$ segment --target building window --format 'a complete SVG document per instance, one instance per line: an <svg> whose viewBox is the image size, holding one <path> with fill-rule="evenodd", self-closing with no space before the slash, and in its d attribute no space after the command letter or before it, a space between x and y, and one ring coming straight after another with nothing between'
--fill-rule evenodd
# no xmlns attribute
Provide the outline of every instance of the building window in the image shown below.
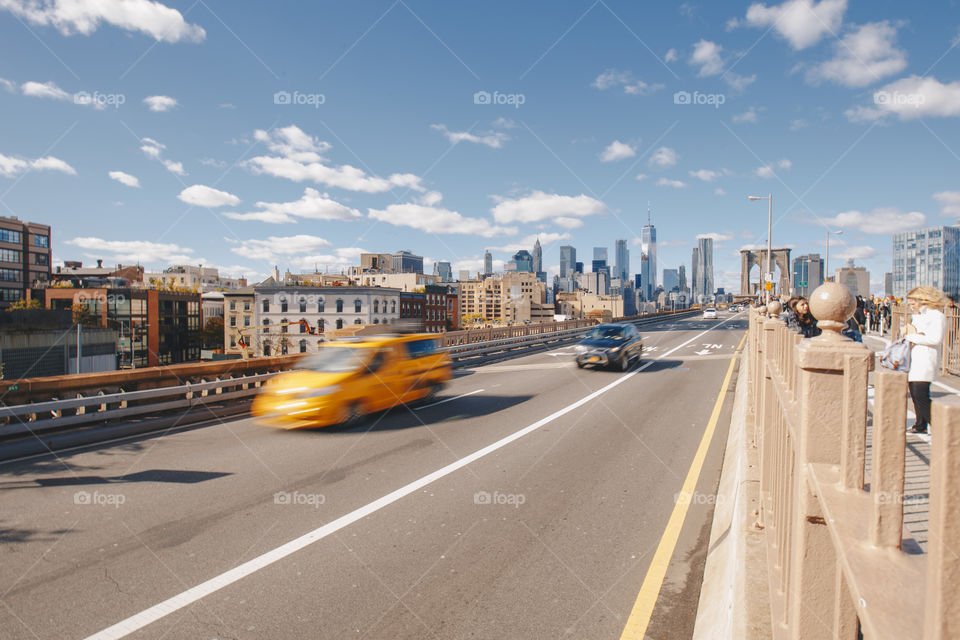
<svg viewBox="0 0 960 640"><path fill-rule="evenodd" d="M251 304L250 301L244 301L244 311L245 311L249 312L251 308Z"/></svg>
<svg viewBox="0 0 960 640"><path fill-rule="evenodd" d="M22 240L21 239L21 233L18 231L6 229L0 229L0 241L4 242L20 244Z"/></svg>
<svg viewBox="0 0 960 640"><path fill-rule="evenodd" d="M394 314L396 313L396 300L392 300L391 303L391 313Z"/></svg>
<svg viewBox="0 0 960 640"><path fill-rule="evenodd" d="M299 349L300 353L305 353L307 349L307 342L304 338L299 341Z"/></svg>
<svg viewBox="0 0 960 640"><path fill-rule="evenodd" d="M317 308L317 312L320 313L324 313L325 311L325 302L323 298L318 299Z"/></svg>
<svg viewBox="0 0 960 640"><path fill-rule="evenodd" d="M270 307L270 305L269 300L265 299L262 302L262 311L265 313L269 313Z"/></svg>
<svg viewBox="0 0 960 640"><path fill-rule="evenodd" d="M271 355L270 350L270 345L266 343L263 346L263 355L264 357L268 357Z"/></svg>
<svg viewBox="0 0 960 640"><path fill-rule="evenodd" d="M269 326L270 322L269 318L266 319L264 319L264 326L262 332L266 335L269 331Z"/></svg>
<svg viewBox="0 0 960 640"><path fill-rule="evenodd" d="M0 249L0 261L6 262L17 263L21 263L21 252L16 250L6 249Z"/></svg>
<svg viewBox="0 0 960 640"><path fill-rule="evenodd" d="M31 253L32 263L39 266L45 266L49 265L49 254Z"/></svg>
<svg viewBox="0 0 960 640"><path fill-rule="evenodd" d="M250 317L248 316L244 316L244 325L245 327L249 327L250 325Z"/></svg>
<svg viewBox="0 0 960 640"><path fill-rule="evenodd" d="M300 313L306 313L307 303L305 298L301 298L299 301L299 309Z"/></svg>
<svg viewBox="0 0 960 640"><path fill-rule="evenodd" d="M281 313L286 313L288 310L288 303L286 299L287 298L282 298L281 301Z"/></svg>
<svg viewBox="0 0 960 640"><path fill-rule="evenodd" d="M343 309L344 303L342 299L337 299L336 304L336 312L338 313L342 313Z"/></svg>
<svg viewBox="0 0 960 640"><path fill-rule="evenodd" d="M281 333L287 333L288 331L288 322L287 318L283 318L281 321L281 325L280 330Z"/></svg>
<svg viewBox="0 0 960 640"><path fill-rule="evenodd" d="M320 333L324 332L325 326L325 320L320 318L317 322L317 329L318 333Z"/></svg>
<svg viewBox="0 0 960 640"><path fill-rule="evenodd" d="M362 322L360 318L358 318L354 320L354 325L355 323L357 325L362 324Z"/></svg>
<svg viewBox="0 0 960 640"><path fill-rule="evenodd" d="M232 311L236 310L236 302L232 300L229 303L229 310Z"/></svg>
<svg viewBox="0 0 960 640"><path fill-rule="evenodd" d="M379 324L379 318L374 318L374 324Z"/></svg>
<svg viewBox="0 0 960 640"><path fill-rule="evenodd" d="M343 327L343 320L338 318L336 322L336 328L338 329L342 329Z"/></svg>
<svg viewBox="0 0 960 640"><path fill-rule="evenodd" d="M308 322L304 319L302 318L299 324L299 332L302 333L306 333L308 328Z"/></svg>
<svg viewBox="0 0 960 640"><path fill-rule="evenodd" d="M236 340L235 336L231 336L230 339L230 346L231 348L235 348L236 346Z"/></svg>
<svg viewBox="0 0 960 640"><path fill-rule="evenodd" d="M354 302L355 313L360 313L361 311L361 300L357 299Z"/></svg>
<svg viewBox="0 0 960 640"><path fill-rule="evenodd" d="M379 313L379 300L375 299L373 302L373 313Z"/></svg>
<svg viewBox="0 0 960 640"><path fill-rule="evenodd" d="M46 248L50 247L49 246L49 237L46 235L34 235L34 246Z"/></svg>
<svg viewBox="0 0 960 640"><path fill-rule="evenodd" d="M230 316L230 326L232 327L236 327L236 316Z"/></svg>

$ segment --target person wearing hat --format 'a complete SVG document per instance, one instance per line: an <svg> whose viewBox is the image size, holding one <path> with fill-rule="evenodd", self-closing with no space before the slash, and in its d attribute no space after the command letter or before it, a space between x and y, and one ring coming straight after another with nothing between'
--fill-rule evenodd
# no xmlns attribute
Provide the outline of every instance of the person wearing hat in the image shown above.
<svg viewBox="0 0 960 640"><path fill-rule="evenodd" d="M938 360L938 348L942 342L946 326L946 319L942 311L945 301L942 293L933 287L922 286L912 289L907 295L906 300L913 314L910 321L904 328L904 339L912 344L910 367L908 373L908 379L910 394L913 401L916 423L908 430L912 433L926 434L930 425L930 386L936 375Z"/></svg>

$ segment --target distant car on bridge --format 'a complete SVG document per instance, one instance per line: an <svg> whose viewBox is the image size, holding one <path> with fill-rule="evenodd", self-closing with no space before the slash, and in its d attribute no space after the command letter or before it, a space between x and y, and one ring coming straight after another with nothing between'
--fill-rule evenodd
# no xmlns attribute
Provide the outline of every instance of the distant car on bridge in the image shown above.
<svg viewBox="0 0 960 640"><path fill-rule="evenodd" d="M628 323L614 323L610 324L602 324L592 328L581 342L575 347L576 353L576 362L579 369L588 366L596 366L616 368L625 371L633 364L641 361L643 346L643 338L635 326Z"/></svg>
<svg viewBox="0 0 960 640"><path fill-rule="evenodd" d="M716 308L705 308L703 311L703 319L717 319L718 315Z"/></svg>

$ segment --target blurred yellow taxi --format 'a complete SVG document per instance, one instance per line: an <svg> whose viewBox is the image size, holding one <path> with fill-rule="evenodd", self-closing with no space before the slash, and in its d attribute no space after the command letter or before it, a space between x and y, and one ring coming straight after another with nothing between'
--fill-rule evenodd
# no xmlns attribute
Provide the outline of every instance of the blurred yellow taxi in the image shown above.
<svg viewBox="0 0 960 640"><path fill-rule="evenodd" d="M315 354L308 355L298 361L293 370L279 374L267 382L254 401L251 412L265 424L286 429L356 423L363 415L434 396L452 376L452 366L449 354L440 350L440 340L430 333L381 336L366 336L327 343Z"/></svg>

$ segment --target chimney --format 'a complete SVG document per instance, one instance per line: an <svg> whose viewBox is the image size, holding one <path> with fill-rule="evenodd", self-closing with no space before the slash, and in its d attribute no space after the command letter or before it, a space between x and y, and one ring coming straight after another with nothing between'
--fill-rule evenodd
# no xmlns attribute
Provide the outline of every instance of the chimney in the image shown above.
<svg viewBox="0 0 960 640"><path fill-rule="evenodd" d="M97 269L102 268L103 259L98 259L97 262Z"/></svg>

